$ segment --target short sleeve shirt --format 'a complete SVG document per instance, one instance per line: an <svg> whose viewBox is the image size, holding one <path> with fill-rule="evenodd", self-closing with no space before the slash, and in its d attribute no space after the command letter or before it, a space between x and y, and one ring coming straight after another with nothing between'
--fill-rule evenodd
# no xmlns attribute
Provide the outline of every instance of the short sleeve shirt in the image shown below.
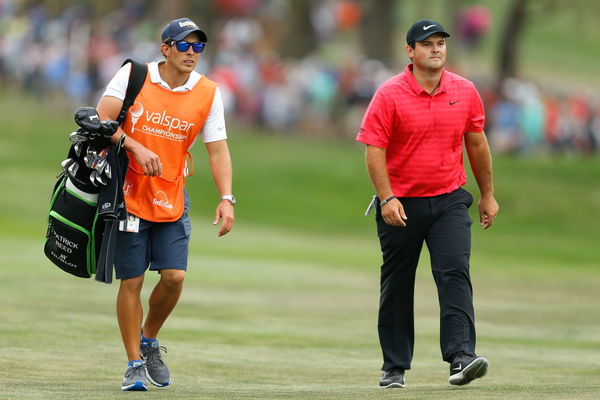
<svg viewBox="0 0 600 400"><path fill-rule="evenodd" d="M404 72L389 79L377 90L366 111L356 140L366 144L386 149L387 165L390 181L394 195L398 197L429 197L451 192L467 182L463 162L463 137L466 132L483 132L485 117L482 101L474 85L469 81L454 73L443 71L439 87L433 95L424 90L417 82L412 74L412 64L408 64Z"/></svg>
<svg viewBox="0 0 600 400"><path fill-rule="evenodd" d="M227 139L224 115L224 109L222 97L218 87L217 87L210 112L199 134L201 139L205 143ZM124 100L129 78L131 68L131 64L128 63L122 67L108 84L103 96L109 96ZM183 92L193 89L202 76L193 70L185 84L176 88L170 88L168 84L161 79L158 67L159 62L151 62L147 64L151 81L175 92Z"/></svg>

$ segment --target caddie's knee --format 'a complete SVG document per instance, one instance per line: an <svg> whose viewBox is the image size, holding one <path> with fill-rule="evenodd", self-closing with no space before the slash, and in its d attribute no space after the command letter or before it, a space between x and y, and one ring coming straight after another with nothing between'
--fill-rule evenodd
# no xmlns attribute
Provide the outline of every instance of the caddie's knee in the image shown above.
<svg viewBox="0 0 600 400"><path fill-rule="evenodd" d="M122 279L120 283L120 290L122 291L124 290L128 292L141 292L141 290L143 286L144 279L144 275L143 275L133 278L126 279Z"/></svg>
<svg viewBox="0 0 600 400"><path fill-rule="evenodd" d="M186 272L182 270L172 269L165 269L161 271L161 283L165 285L169 289L174 290L178 290L182 287L185 278Z"/></svg>

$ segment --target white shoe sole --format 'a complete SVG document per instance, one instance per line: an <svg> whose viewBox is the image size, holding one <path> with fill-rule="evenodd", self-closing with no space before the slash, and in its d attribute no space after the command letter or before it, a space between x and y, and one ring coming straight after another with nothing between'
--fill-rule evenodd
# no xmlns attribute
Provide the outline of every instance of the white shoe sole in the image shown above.
<svg viewBox="0 0 600 400"><path fill-rule="evenodd" d="M404 388L405 386L405 384L398 383L397 381L386 386L379 386L383 389L394 388Z"/></svg>
<svg viewBox="0 0 600 400"><path fill-rule="evenodd" d="M149 382L153 385L157 387L164 387L168 386L172 384L172 378L169 378L169 380L167 383L163 384L161 384L153 380L150 375L147 369L146 370L146 376Z"/></svg>

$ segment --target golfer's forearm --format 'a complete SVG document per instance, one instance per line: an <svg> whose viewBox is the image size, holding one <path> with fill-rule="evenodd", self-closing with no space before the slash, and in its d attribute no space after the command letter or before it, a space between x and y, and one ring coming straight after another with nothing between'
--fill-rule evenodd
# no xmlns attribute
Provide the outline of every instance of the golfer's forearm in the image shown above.
<svg viewBox="0 0 600 400"><path fill-rule="evenodd" d="M393 195L390 182L387 168L386 153L386 149L373 146L367 145L365 155L367 168L369 176L376 193L380 200L383 200Z"/></svg>
<svg viewBox="0 0 600 400"><path fill-rule="evenodd" d="M489 196L493 196L494 194L493 179L492 175L491 164L485 168L473 169L473 172L480 191L481 197Z"/></svg>
<svg viewBox="0 0 600 400"><path fill-rule="evenodd" d="M493 179L491 155L489 147L486 140L480 140L482 141L470 142L472 143L467 142L467 152L472 170L480 191L482 197L489 196L494 194Z"/></svg>

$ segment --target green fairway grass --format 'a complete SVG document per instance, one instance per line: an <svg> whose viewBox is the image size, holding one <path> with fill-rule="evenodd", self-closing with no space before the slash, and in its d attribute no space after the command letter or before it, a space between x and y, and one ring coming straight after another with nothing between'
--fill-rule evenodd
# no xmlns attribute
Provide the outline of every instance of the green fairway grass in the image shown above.
<svg viewBox="0 0 600 400"><path fill-rule="evenodd" d="M362 399L399 397L414 399L529 399L596 399L600 394L600 355L598 299L600 272L587 270L577 273L560 263L530 262L520 268L507 268L504 261L479 253L472 262L479 335L478 351L490 360L489 376L461 389L447 385L448 369L439 356L437 299L426 261L420 268L417 283L416 310L416 345L413 369L406 374L407 388L398 391L377 389L381 359L376 334L378 271L377 243L373 240L301 234L279 229L252 226L241 222L232 236L218 239L207 218L195 218L190 269L181 302L161 334L162 343L169 348L166 357L174 378L174 386L162 389L153 388L146 394L152 398L187 399ZM2 373L0 399L122 399L119 387L126 362L116 323L113 306L117 287L74 278L53 267L42 257L40 239L16 240L3 237L2 242L11 250L0 255L4 276L1 293ZM146 276L149 283L156 280L156 274ZM288 249L291 257L278 253Z"/></svg>
<svg viewBox="0 0 600 400"><path fill-rule="evenodd" d="M1 93L0 132L0 264L3 268L0 283L0 399L121 399L128 396L173 399L549 399L600 399L600 263L598 217L600 210L600 163L594 158L495 157L496 190L501 209L496 225L485 233L474 223L472 267L478 334L478 352L490 359L489 375L463 388L448 385L448 365L441 360L438 341L439 309L425 250L417 278L416 301L416 344L413 369L406 374L407 389L383 390L377 388L381 359L376 330L380 255L372 219L362 215L372 193L364 167L362 147L351 142L267 135L232 127L228 128L235 172L236 224L231 234L219 239L211 222L217 195L208 173L201 144L194 149L196 172L189 180L193 224L190 267L181 301L161 333L161 343L169 349L165 357L173 374L174 386L162 389L152 388L145 394L121 393L119 389L126 361L113 306L118 284L106 285L73 277L52 266L42 254L49 194L59 165L67 150L71 110L36 106L35 118L21 110L35 108L35 101ZM145 299L157 274L148 274ZM478 197L472 178L467 186Z"/></svg>

